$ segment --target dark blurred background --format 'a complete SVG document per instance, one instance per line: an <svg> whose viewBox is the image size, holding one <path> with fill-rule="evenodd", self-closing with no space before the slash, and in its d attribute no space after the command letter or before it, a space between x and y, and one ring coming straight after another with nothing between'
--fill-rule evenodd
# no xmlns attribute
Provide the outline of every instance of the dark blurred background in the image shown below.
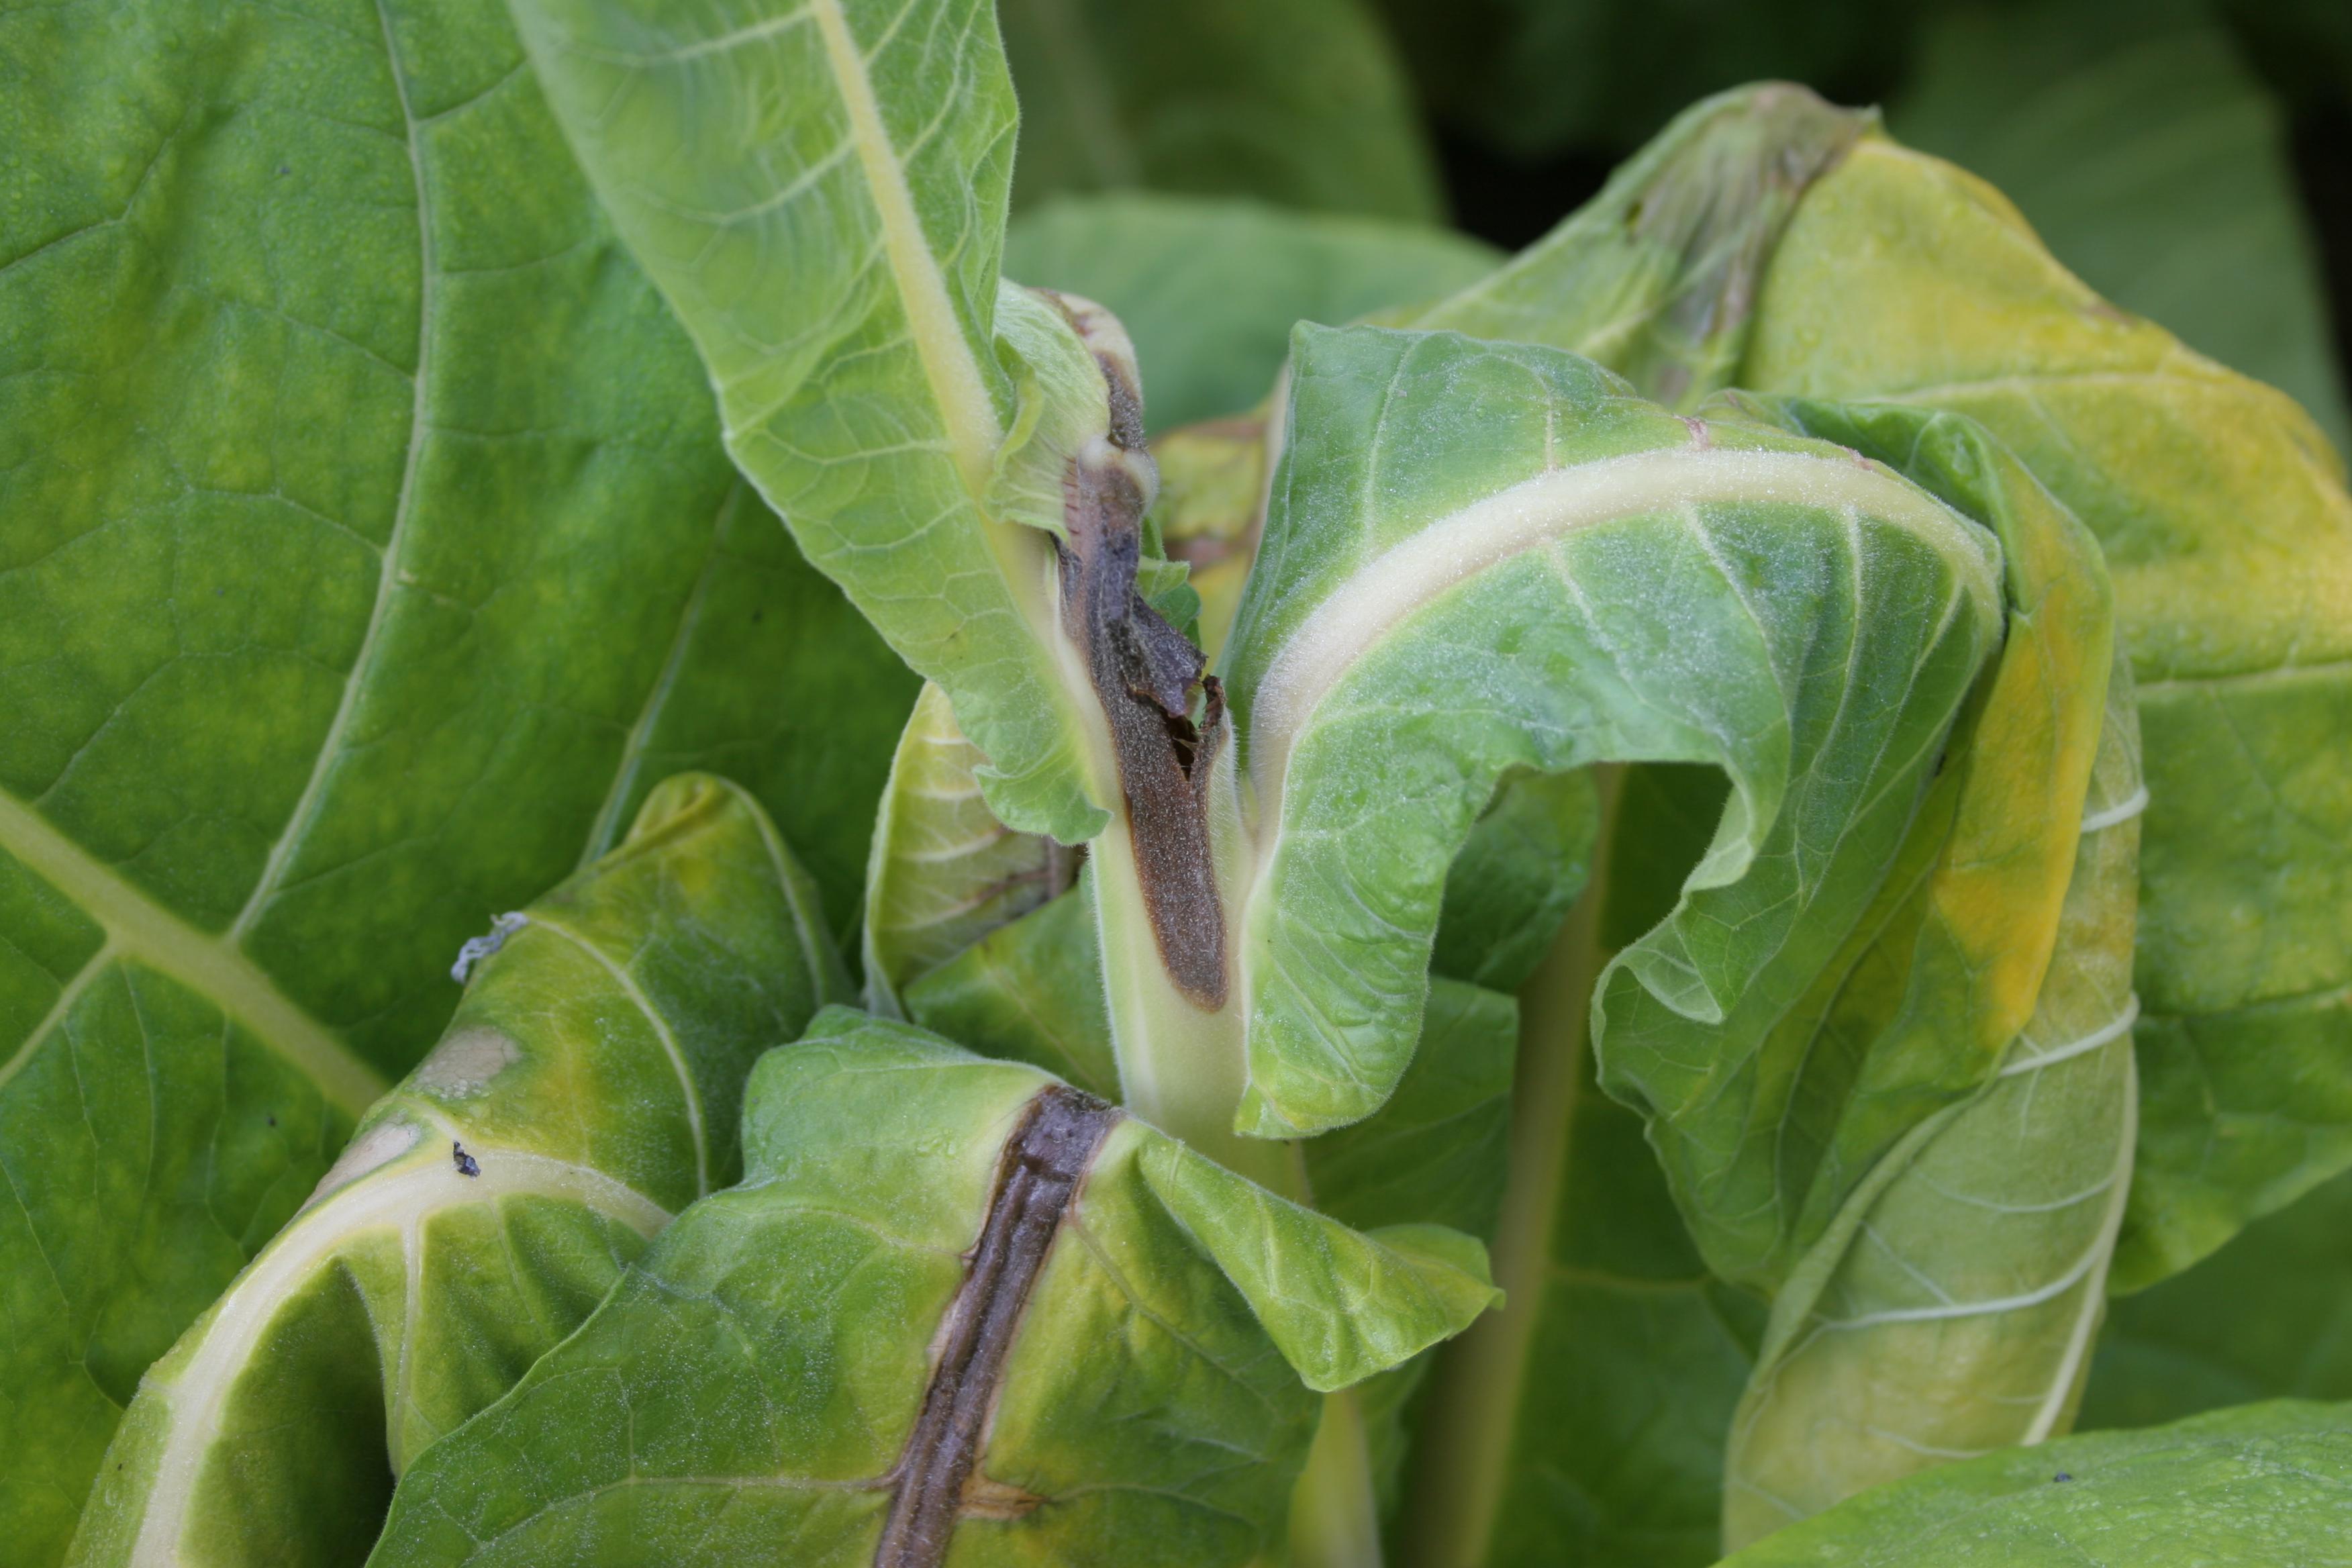
<svg viewBox="0 0 2352 1568"><path fill-rule="evenodd" d="M2201 350L2299 397L2342 448L2352 437L2343 393L2352 358L2352 0L1005 0L1001 11L1024 114L1015 205L1110 187L1253 198L1292 208L1454 226L1507 249L1526 245L1598 189L1613 166L1696 98L1759 78L1801 80L1839 103L1880 105L1894 135L1985 175L2014 200L2060 258L2116 303L2158 320Z"/></svg>

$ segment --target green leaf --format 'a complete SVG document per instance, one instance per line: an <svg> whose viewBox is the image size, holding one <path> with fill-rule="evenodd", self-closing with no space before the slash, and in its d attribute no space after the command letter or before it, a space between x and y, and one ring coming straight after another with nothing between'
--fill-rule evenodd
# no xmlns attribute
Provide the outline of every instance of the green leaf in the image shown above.
<svg viewBox="0 0 2352 1568"><path fill-rule="evenodd" d="M1809 82L1864 100L1900 70L1908 54L1915 9L1870 5L1864 0L1676 0L1655 5L1620 0L1492 0L1472 8L1446 0L1381 0L1425 102L1448 128L1488 143L1512 163L1537 162L1549 154L1616 153L1635 144L1697 98L1748 80Z"/></svg>
<svg viewBox="0 0 2352 1568"><path fill-rule="evenodd" d="M2339 914L2352 892L2352 774L2342 750L2309 741L2352 731L2352 513L2336 456L2293 400L2191 353L2160 326L2125 316L2062 269L2000 195L1961 171L1870 133L1837 153L1832 110L1799 111L1786 85L1765 85L1694 107L1582 212L1496 280L1517 279L1519 310L1488 315L1473 294L1423 317L1491 333L1562 334L1596 316L1624 330L1575 340L1655 395L1692 398L1713 374L1745 387L1821 399L1889 399L1964 414L1984 426L2098 536L2110 560L2120 627L2134 659L2150 808L2142 834L2137 1047L2143 1109L2133 1200L2113 1279L2137 1289L2204 1255L2242 1225L2352 1163L2352 1102L2332 1066L2352 1048L2352 944ZM1687 279L1622 234L1654 211L1769 215L1777 201L1782 216L1727 269L1709 246L1692 253ZM1717 300L1708 279L1738 279L1688 353L1654 326L1679 299ZM1800 186L1759 204L1758 168L1795 170Z"/></svg>
<svg viewBox="0 0 2352 1568"><path fill-rule="evenodd" d="M1318 1210L1361 1230L1417 1223L1436 1223L1483 1239L1491 1237L1502 1193L1515 1045L1516 1009L1507 996L1454 981L1433 977L1418 1047L1393 1096L1373 1117L1295 1146L1305 1188ZM1111 1052L1094 912L1082 889L1000 929L908 989L907 1008L919 1023L993 1056L1033 1063L1107 1098L1118 1093L1118 1068ZM1427 1354L1365 1384L1356 1395L1378 1506L1384 1518L1396 1505L1408 1441L1410 1402L1428 1367Z"/></svg>
<svg viewBox="0 0 2352 1568"><path fill-rule="evenodd" d="M1192 0L1181 5L1129 5L1117 0L1008 0L999 10L1005 47L1020 93L1023 120L1014 200L1024 206L1056 193L1140 186L1194 195L1254 196L1287 206L1426 221L1442 213L1436 174L1410 91L1386 37L1358 0Z"/></svg>
<svg viewBox="0 0 2352 1568"><path fill-rule="evenodd" d="M1501 1192L1516 1017L1508 997L1457 980L1432 980L1421 1040L1393 1097L1372 1117L1296 1146L1316 1208L1361 1230L1419 1222L1437 1223L1483 1238L1490 1234ZM918 1024L990 1056L1037 1066L1106 1099L1118 1095L1094 917L1082 889L1003 927L909 986L904 997L908 1016Z"/></svg>
<svg viewBox="0 0 2352 1568"><path fill-rule="evenodd" d="M1513 768L1559 773L1610 757L1714 762L1732 775L1735 803L1680 909L1612 970L1651 1004L1622 1027L1686 1035L1735 1060L1795 993L1857 918L1995 630L1998 552L1987 535L1904 482L1835 448L1763 432L1696 426L1634 399L1618 379L1559 352L1430 333L1302 328L1295 341L1288 427L1305 434L1283 453L1256 570L1224 659L1254 808L1243 913L1250 1082L1238 1126L1261 1137L1339 1126L1378 1108L1411 1055L1446 870L1497 782ZM1475 420L1475 458L1458 440Z"/></svg>
<svg viewBox="0 0 2352 1568"><path fill-rule="evenodd" d="M1843 443L1852 461L1882 460L2000 537L2009 629L1918 809L1835 951L1817 953L1759 1026L1731 1015L1716 1038L1644 1029L1662 1010L1612 961L1591 1014L1604 1086L1639 1110L1708 1270L1776 1297L1759 1360L1731 1437L1729 1540L1757 1533L1759 1495L1798 1512L1820 1508L1936 1453L2046 1436L2072 1414L2128 1184L2131 1137L2129 964L2137 785L2128 706L2100 710L2114 655L2111 600L2095 542L2001 449L1964 421L1900 407L1841 408L1746 399L1715 408ZM1551 1525L1574 1528L1538 1477L1590 1470L1588 1424L1567 1408L1516 1392L1584 1378L1629 1408L1675 1394L1719 1412L1729 1371L1719 1293L1684 1274L1680 1331L1717 1347L1686 1372L1602 1383L1605 1358L1625 1335L1608 1314L1610 1274L1591 1291L1563 1288L1556 1260L1592 1222L1574 1191L1584 1150L1559 1139L1585 1130L1572 1089L1544 1087L1575 1045L1581 994L1573 986L1529 1011L1524 1115L1497 1259L1508 1289L1534 1310L1483 1331L1447 1374L1461 1381L1427 1440L1475 1457L1433 1463L1419 1540L1465 1539L1462 1562L1510 1561ZM1588 965L1669 913L1668 889L1701 880L1714 794L1691 776L1641 773L1644 795L1620 786L1600 909L1583 915ZM1642 1455L1664 1523L1696 1533L1692 1498L1709 1472L1663 1438ZM1622 1543L1644 1500L1637 1495L1609 1525ZM1597 1343L1568 1331L1587 1311L1601 1325ZM1485 1407L1523 1402L1507 1426Z"/></svg>
<svg viewBox="0 0 2352 1568"><path fill-rule="evenodd" d="M740 1165L734 1130L747 1065L848 986L820 923L814 888L749 796L717 779L685 775L657 788L622 846L529 908L479 969L439 1047L373 1110L301 1211L144 1379L110 1449L74 1550L75 1563L320 1561L373 1536L393 1476L499 1394L583 1319L673 1212L734 1178Z"/></svg>
<svg viewBox="0 0 2352 1568"><path fill-rule="evenodd" d="M864 923L863 956L868 1007L878 1013L899 1016L898 991L961 953L991 931L1045 903L1056 893L1058 851L1049 839L1009 830L987 809L976 775L987 760L960 731L942 690L926 682L901 738L872 840Z"/></svg>
<svg viewBox="0 0 2352 1568"><path fill-rule="evenodd" d="M2147 1284L2210 1251L2239 1226L2352 1163L2352 1107L2334 1065L2352 1047L2352 942L2341 915L2352 889L2352 772L2343 749L2312 740L2352 732L2352 503L2327 444L2292 400L2189 353L2158 326L2122 316L2058 268L1999 195L1958 171L1880 139L1863 142L1801 205L1761 284L1744 383L1818 397L1884 397L1965 414L1987 426L2102 539L2114 577L2119 625L2135 663L2150 805L2143 826L2138 1038L2144 1112L2133 1199L2114 1277L2123 1289ZM2306 1129L2290 1140L2275 1133L2282 1114ZM1873 258L1866 276L1853 267L1858 245Z"/></svg>
<svg viewBox="0 0 2352 1568"><path fill-rule="evenodd" d="M918 1024L989 1056L1030 1063L1107 1100L1118 1099L1118 1075L1102 991L1101 959L1095 913L1083 891L1076 889L993 931L962 952L914 981L902 996L906 1016Z"/></svg>
<svg viewBox="0 0 2352 1568"><path fill-rule="evenodd" d="M2150 1289L2111 1302L2082 1406L2081 1425L2087 1428L2148 1425L2263 1398L2352 1399L2352 1174L2339 1174L2286 1207L2253 1222L2208 1258Z"/></svg>
<svg viewBox="0 0 2352 1568"><path fill-rule="evenodd" d="M1942 1468L1864 1495L1727 1560L1726 1568L1958 1568L1999 1564L2005 1568L2076 1568L2086 1562L2161 1568L2218 1563L2343 1563L2352 1510L2344 1500L2352 1479L2352 1408L2284 1401L2237 1408L2143 1432L2090 1434Z"/></svg>
<svg viewBox="0 0 2352 1568"><path fill-rule="evenodd" d="M1432 959L1433 971L1498 991L1515 991L1532 973L1587 880L1600 807L1589 772L1507 777L1493 803L1478 819L1449 870Z"/></svg>
<svg viewBox="0 0 2352 1568"><path fill-rule="evenodd" d="M1266 397L1287 351L1290 328L1301 319L1335 325L1452 294L1487 275L1500 258L1490 247L1457 234L1405 224L1276 209L1250 202L1126 194L1087 198L1056 197L1017 216L1006 233L1005 269L1027 283L1077 293L1110 307L1129 331L1149 376L1153 426L1160 431L1248 408ZM1127 7L1138 15L1160 14L1158 8Z"/></svg>
<svg viewBox="0 0 2352 1568"><path fill-rule="evenodd" d="M755 1069L745 1115L746 1183L684 1213L588 1322L498 1404L434 1447L404 1477L377 1564L780 1560L817 1565L899 1560L911 1539L952 1542L958 1563L1117 1560L1199 1568L1248 1563L1278 1543L1318 1406L1304 1382L1351 1382L1457 1329L1492 1298L1476 1243L1430 1228L1368 1237L1271 1196L1139 1122L1027 1067L971 1057L921 1031L834 1009Z"/></svg>
<svg viewBox="0 0 2352 1568"><path fill-rule="evenodd" d="M2137 1116L2130 984L2139 777L2126 668L2111 689L2096 771L2082 811L2083 835L2053 950L2032 1015L1992 1079L1972 1098L1924 1121L1874 1170L1783 1287L1732 1433L1727 1468L1725 1542L1734 1548L1856 1492L1946 1459L2044 1439L2071 1426L2105 1306L2105 1282L2129 1189Z"/></svg>
<svg viewBox="0 0 2352 1568"><path fill-rule="evenodd" d="M341 19L260 5L157 3L129 12L84 5L12 11L0 20L0 56L41 90L7 94L0 132L15 160L0 216L0 1427L20 1440L0 1474L0 1532L15 1563L54 1563L137 1379L297 1208L368 1105L432 1044L458 996L446 973L459 942L610 847L666 772L713 766L751 787L799 840L837 914L855 907L864 833L912 682L730 472L690 347L602 221L497 9L404 1Z"/></svg>
<svg viewBox="0 0 2352 1568"><path fill-rule="evenodd" d="M1099 832L1106 814L1090 800L1075 695L1055 667L1051 540L990 504L1001 447L1040 410L1024 395L1053 392L1051 372L999 353L999 257L1016 110L991 13L973 0L816 0L725 17L635 0L521 0L516 8L541 80L608 212L693 337L717 391L729 448L820 569L834 578L908 664L948 692L961 728L992 761L981 779L998 818L1074 845Z"/></svg>
<svg viewBox="0 0 2352 1568"><path fill-rule="evenodd" d="M2071 0L2030 7L1975 4L1937 17L1922 40L1921 60L1889 115L1904 141L1958 163L2000 188L2060 260L2115 304L2161 322L2197 350L2296 397L2342 451L2352 440L2314 239L2291 160L2283 110L2204 5Z"/></svg>
<svg viewBox="0 0 2352 1568"><path fill-rule="evenodd" d="M1677 407L1691 407L1729 383L1752 331L1756 281L1806 193L1872 125L1873 116L1832 108L1800 87L1769 85L1712 98L1689 108L1613 174L1603 191L1489 277L1414 314L1412 324L1499 340L1547 344L1588 356L1628 376L1643 395Z"/></svg>

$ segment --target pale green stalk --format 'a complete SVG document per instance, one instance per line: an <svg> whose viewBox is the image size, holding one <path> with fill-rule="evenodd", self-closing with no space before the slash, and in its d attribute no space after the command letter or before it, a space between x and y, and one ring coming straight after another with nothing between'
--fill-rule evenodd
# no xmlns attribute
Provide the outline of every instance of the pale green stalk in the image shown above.
<svg viewBox="0 0 2352 1568"><path fill-rule="evenodd" d="M1592 990L1602 962L1599 919L1622 767L1599 767L1600 823L1590 880L1539 968L1522 989L1520 1037L1513 1097L1508 1173L1491 1255L1496 1282L1506 1300L1443 1352L1415 1452L1416 1473L1409 1479L1407 1559L1420 1568L1474 1568L1486 1560L1503 1499L1526 1368L1543 1309L1543 1289L1570 1145Z"/></svg>

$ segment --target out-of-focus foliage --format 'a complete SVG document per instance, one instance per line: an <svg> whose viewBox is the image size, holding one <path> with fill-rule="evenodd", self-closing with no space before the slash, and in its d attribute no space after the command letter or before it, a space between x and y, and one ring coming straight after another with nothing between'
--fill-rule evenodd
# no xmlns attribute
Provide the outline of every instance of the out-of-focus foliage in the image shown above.
<svg viewBox="0 0 2352 1568"><path fill-rule="evenodd" d="M2112 1302L2080 1415L2085 1428L2148 1425L2232 1405L2281 1396L2336 1401L2352 1399L2352 1173L2336 1177L2275 1214L2256 1220L2216 1253L2171 1279Z"/></svg>
<svg viewBox="0 0 2352 1568"><path fill-rule="evenodd" d="M1252 196L1301 209L1433 222L1444 207L1412 96L1391 40L1362 0L1003 0L997 14L1023 109L1014 202L1024 207L1058 194L1140 187L1197 195Z"/></svg>
<svg viewBox="0 0 2352 1568"><path fill-rule="evenodd" d="M1248 202L1189 199L1139 195L1054 199L1014 218L1006 237L1005 270L1027 283L1076 292L1110 307L1125 324L1148 371L1149 411L1155 434L1199 420L1242 412L1266 399L1297 321L1336 325L1449 295L1490 272L1502 258L1491 248L1454 232L1397 223L1289 211Z"/></svg>
<svg viewBox="0 0 2352 1568"><path fill-rule="evenodd" d="M2274 96L2245 64L2230 33L2193 0L2060 0L2059 4L1969 5L1927 27L1916 61L1887 113L1896 134L1989 180L2014 203L2054 255L2108 300L2164 324L2193 348L2296 396L2342 451L2352 450L2352 431L2311 228L2288 154L2285 119Z"/></svg>

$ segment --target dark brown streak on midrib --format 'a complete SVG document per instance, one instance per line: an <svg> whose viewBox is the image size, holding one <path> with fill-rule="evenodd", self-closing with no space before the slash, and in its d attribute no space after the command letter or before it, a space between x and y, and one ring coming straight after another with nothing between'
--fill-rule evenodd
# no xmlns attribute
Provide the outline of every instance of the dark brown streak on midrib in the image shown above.
<svg viewBox="0 0 2352 1568"><path fill-rule="evenodd" d="M978 1461L985 1426L1026 1302L1069 1206L1105 1138L1121 1114L1114 1106L1058 1083L1034 1097L1003 1150L989 1209L962 1283L947 1316L940 1352L919 1416L895 1471L895 1490L874 1561L875 1568L934 1568L942 1563Z"/></svg>
<svg viewBox="0 0 2352 1568"><path fill-rule="evenodd" d="M1065 630L1086 654L1090 679L1108 720L1141 893L1164 969L1182 994L1213 1012L1224 1005L1227 988L1223 921L1208 830L1207 795L1224 727L1223 693L1200 651L1136 592L1143 517L1155 475L1146 449L1140 395L1119 357L1096 350L1109 396L1107 438L1071 458L1065 480L1066 544L1059 555ZM1091 346L1092 314L1050 295ZM1196 724L1189 710L1195 689L1203 693L1202 715Z"/></svg>

